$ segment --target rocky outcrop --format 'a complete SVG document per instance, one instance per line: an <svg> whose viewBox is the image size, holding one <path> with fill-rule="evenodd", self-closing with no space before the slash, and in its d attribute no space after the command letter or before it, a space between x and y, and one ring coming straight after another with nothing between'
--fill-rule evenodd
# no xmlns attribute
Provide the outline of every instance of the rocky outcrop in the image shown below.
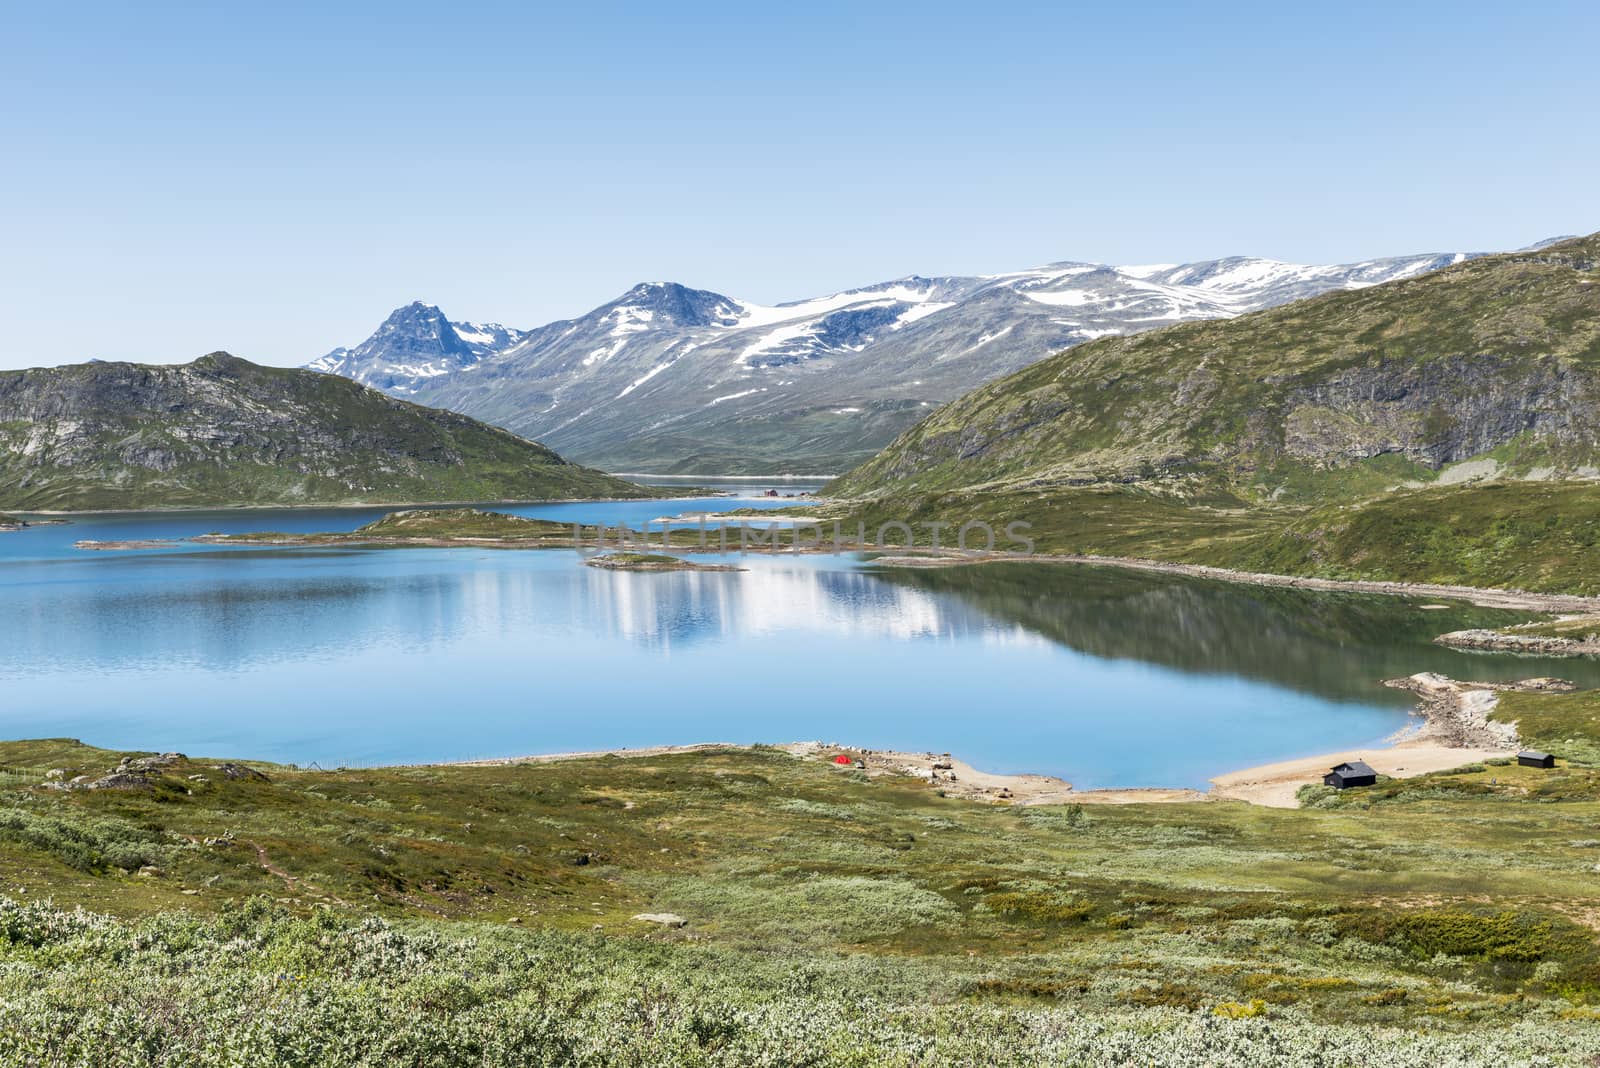
<svg viewBox="0 0 1600 1068"><path fill-rule="evenodd" d="M1600 655L1600 642L1590 637L1579 639L1557 636L1521 634L1485 629L1469 629L1446 633L1434 639L1435 643L1456 648L1523 653L1531 655L1561 656L1572 655Z"/></svg>
<svg viewBox="0 0 1600 1068"><path fill-rule="evenodd" d="M1405 678L1386 680L1384 685L1413 692L1419 699L1419 712L1424 718L1424 725L1407 740L1425 740L1460 749L1480 747L1504 750L1517 744L1516 725L1490 719L1502 692L1569 692L1575 689L1574 684L1566 680L1547 677L1537 677L1509 683L1487 683L1461 682L1433 672L1423 672Z"/></svg>
<svg viewBox="0 0 1600 1068"><path fill-rule="evenodd" d="M249 781L266 783L272 781L265 774L246 766L234 763L226 763L219 765L214 765L212 770L221 771L226 779L232 781Z"/></svg>
<svg viewBox="0 0 1600 1068"><path fill-rule="evenodd" d="M1524 359L1481 353L1418 362L1390 359L1371 366L1348 368L1291 392L1285 402L1282 423L1284 452L1297 459L1335 465L1392 453L1432 469L1482 455L1527 434L1555 445L1595 439L1600 385L1587 369L1549 357Z"/></svg>
<svg viewBox="0 0 1600 1068"><path fill-rule="evenodd" d="M66 791L134 790L151 790L164 771L188 760L182 753L165 753L141 757L124 756L115 768L101 776L86 774L67 779L64 769L50 769L41 787L48 789Z"/></svg>

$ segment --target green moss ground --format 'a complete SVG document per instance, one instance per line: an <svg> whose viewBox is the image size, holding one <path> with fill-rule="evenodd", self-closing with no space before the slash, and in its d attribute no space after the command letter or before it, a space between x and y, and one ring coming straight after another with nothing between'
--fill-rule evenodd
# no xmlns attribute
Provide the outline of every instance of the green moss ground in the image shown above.
<svg viewBox="0 0 1600 1068"><path fill-rule="evenodd" d="M1324 809L1271 810L1234 803L1014 808L950 800L914 780L876 779L765 748L505 766L316 770L260 765L272 781L230 780L203 758L168 769L153 790L67 793L38 789L47 769L103 774L119 755L62 740L0 744L0 895L125 917L188 916L227 929L247 901L267 901L286 918L330 910L321 945L364 916L423 926L428 938L474 937L603 970L648 959L662 1005L705 1007L708 959L726 996L771 1006L770 969L800 978L807 997L833 999L870 971L897 1013L933 997L964 1027L998 1037L990 1012L1015 1008L1155 1022L1226 1014L1332 1027L1400 1026L1433 1034L1478 1034L1536 1019L1556 1028L1590 1019L1600 1000L1600 946L1590 925L1598 907L1600 774L1572 763L1555 773L1498 767L1407 780L1405 788ZM334 999L353 995L354 976L259 917L246 924L248 945L275 944L277 955L206 959L198 943L186 952L224 986L255 983L292 955ZM1538 696L1559 734L1594 730L1569 698ZM30 939L0 925L0 963L34 959ZM19 998L36 1006L66 997L41 976ZM445 1027L454 994L412 1008ZM676 912L689 922L676 930L632 918L640 912ZM415 981L458 982L442 960ZM512 996L474 988L475 1006ZM125 978L100 969L110 997Z"/></svg>

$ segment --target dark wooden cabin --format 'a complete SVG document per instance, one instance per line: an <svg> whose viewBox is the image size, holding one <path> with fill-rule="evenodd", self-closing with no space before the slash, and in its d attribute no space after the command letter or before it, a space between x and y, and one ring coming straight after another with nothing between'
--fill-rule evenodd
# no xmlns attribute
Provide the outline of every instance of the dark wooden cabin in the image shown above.
<svg viewBox="0 0 1600 1068"><path fill-rule="evenodd" d="M1323 778L1324 784L1339 789L1345 789L1353 787L1375 785L1377 774L1365 761L1357 760L1336 765Z"/></svg>
<svg viewBox="0 0 1600 1068"><path fill-rule="evenodd" d="M1555 768L1555 757L1551 754L1545 752L1533 750L1525 750L1517 753L1517 762L1521 766L1544 768Z"/></svg>

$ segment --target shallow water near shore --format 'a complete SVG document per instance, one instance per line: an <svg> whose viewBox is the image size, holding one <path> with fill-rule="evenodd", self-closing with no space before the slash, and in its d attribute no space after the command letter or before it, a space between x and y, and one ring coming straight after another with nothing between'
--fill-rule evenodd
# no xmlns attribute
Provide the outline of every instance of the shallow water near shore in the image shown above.
<svg viewBox="0 0 1600 1068"><path fill-rule="evenodd" d="M1461 607L1430 611L1402 599L1270 589L1078 566L1020 563L922 571L878 569L853 556L743 556L744 572L645 574L585 568L575 551L224 549L179 543L154 551L81 552L75 541L181 538L213 530L353 530L386 508L97 515L0 537L0 737L74 736L102 746L340 765L434 761L707 741L755 742L824 739L881 749L952 751L987 771L1059 774L1081 787L1196 786L1229 769L1378 742L1407 724L1411 696L1382 688L1380 679L1426 670L1482 680L1553 674L1600 686L1600 664L1450 651L1428 643L1441 631L1518 619L1516 614ZM691 500L521 506L504 510L576 522L630 522L731 506L726 497Z"/></svg>

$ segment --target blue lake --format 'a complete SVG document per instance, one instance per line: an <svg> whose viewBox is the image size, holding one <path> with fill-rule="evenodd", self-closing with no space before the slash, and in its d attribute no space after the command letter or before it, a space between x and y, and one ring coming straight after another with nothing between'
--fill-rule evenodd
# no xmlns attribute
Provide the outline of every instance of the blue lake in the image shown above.
<svg viewBox="0 0 1600 1068"><path fill-rule="evenodd" d="M1506 616L1472 609L1429 610L1398 600L1258 589L1053 564L1012 564L929 571L884 571L851 556L743 556L744 572L639 574L585 568L576 551L223 549L181 544L157 551L85 552L74 541L183 537L214 530L352 530L386 509L110 514L0 536L0 737L73 736L101 746L339 765L445 760L671 743L831 740L869 747L953 752L988 770L1056 773L1080 786L1203 785L1208 777L1234 768L1379 741L1408 723L1409 696L1381 687L1380 679L1429 669L1474 679L1556 674L1600 686L1596 665L1465 654L1429 645L1437 632ZM525 506L504 510L567 521L638 524L664 515L748 505L794 507L795 501L715 499Z"/></svg>

